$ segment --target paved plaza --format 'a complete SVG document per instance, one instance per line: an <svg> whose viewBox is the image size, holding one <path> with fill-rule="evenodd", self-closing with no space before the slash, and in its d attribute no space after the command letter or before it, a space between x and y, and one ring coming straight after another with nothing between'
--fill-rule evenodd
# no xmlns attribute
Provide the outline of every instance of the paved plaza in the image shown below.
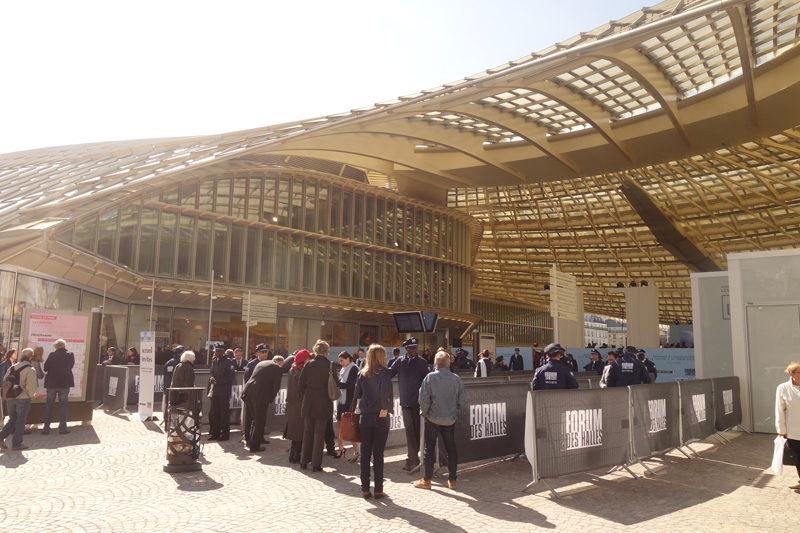
<svg viewBox="0 0 800 533"><path fill-rule="evenodd" d="M312 474L288 463L288 442L272 438L266 452L249 455L238 441L239 431L233 431L231 442L206 444L202 472L172 475L163 472L165 437L157 423L141 423L97 411L93 425L73 427L70 435L26 435L27 451L0 453L0 483L5 489L0 519L3 531L37 531L48 532L179 531L235 532L276 531L355 532L367 531L514 532L544 529L590 532L619 531L798 531L797 521L792 510L800 501L800 496L786 487L795 480L793 467L776 477L769 469L773 436L726 433L732 442L723 446L711 440L693 446L704 458L691 460L676 452L648 462L658 475L635 480L623 472L573 475L549 482L564 499L556 500L541 482L525 495L520 491L532 478L527 460L500 462L468 469L459 476L457 492L448 490L437 479L431 492L413 488L411 481L420 477L402 472L402 449L390 449L387 466L386 500L362 500L357 465L325 456L323 473Z"/></svg>

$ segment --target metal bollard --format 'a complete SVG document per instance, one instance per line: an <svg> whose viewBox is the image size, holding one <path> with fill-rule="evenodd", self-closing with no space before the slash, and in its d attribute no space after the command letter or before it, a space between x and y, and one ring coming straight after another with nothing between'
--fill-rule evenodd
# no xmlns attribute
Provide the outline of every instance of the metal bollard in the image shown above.
<svg viewBox="0 0 800 533"><path fill-rule="evenodd" d="M202 395L206 390L201 387L187 387L185 388L173 388L167 389L165 396L168 395L169 401L168 409L169 413L166 423L167 442L166 463L162 466L165 472L172 473L187 472L201 470L202 466L199 461L201 441L201 431L200 422L202 403Z"/></svg>

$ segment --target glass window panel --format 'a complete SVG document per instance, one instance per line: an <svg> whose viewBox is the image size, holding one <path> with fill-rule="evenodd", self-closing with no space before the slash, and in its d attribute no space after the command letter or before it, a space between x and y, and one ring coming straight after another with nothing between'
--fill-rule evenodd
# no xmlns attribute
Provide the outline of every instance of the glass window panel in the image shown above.
<svg viewBox="0 0 800 533"><path fill-rule="evenodd" d="M423 248L422 253L425 255L431 255L432 229L432 214L429 212L424 212L424 235Z"/></svg>
<svg viewBox="0 0 800 533"><path fill-rule="evenodd" d="M192 259L194 255L194 240L195 226L196 218L183 215L180 218L180 230L177 261L177 276L184 278L192 278Z"/></svg>
<svg viewBox="0 0 800 533"><path fill-rule="evenodd" d="M262 233L262 237L260 275L260 285L263 287L272 287L274 266L274 257L275 232L264 229Z"/></svg>
<svg viewBox="0 0 800 533"><path fill-rule="evenodd" d="M396 233L394 245L395 249L404 250L405 245L404 241L405 229L405 211L404 207L398 204L395 211L395 229Z"/></svg>
<svg viewBox="0 0 800 533"><path fill-rule="evenodd" d="M423 220L423 211L414 211L414 219L412 223L414 230L414 249L415 253L419 254L423 254L424 225Z"/></svg>
<svg viewBox="0 0 800 533"><path fill-rule="evenodd" d="M422 290L422 261L417 259L413 259L414 277L414 302L417 306L422 304L421 292Z"/></svg>
<svg viewBox="0 0 800 533"><path fill-rule="evenodd" d="M398 347L402 345L403 340L401 336L397 331L396 326L381 326L381 344L386 347Z"/></svg>
<svg viewBox="0 0 800 533"><path fill-rule="evenodd" d="M97 218L91 218L93 219L86 220L76 225L75 232L75 245L86 250L94 252L95 250L95 241L97 226Z"/></svg>
<svg viewBox="0 0 800 533"><path fill-rule="evenodd" d="M448 230L447 235L448 245L447 258L452 260L454 257L453 253L454 231L454 222L452 218L448 218Z"/></svg>
<svg viewBox="0 0 800 533"><path fill-rule="evenodd" d="M366 202L365 221L364 226L365 230L364 241L370 244L372 244L374 240L375 222L375 197L367 197Z"/></svg>
<svg viewBox="0 0 800 533"><path fill-rule="evenodd" d="M289 242L288 235L284 234L278 234L276 237L276 250L275 255L276 259L275 268L275 289L286 289L287 285L287 270L288 250Z"/></svg>
<svg viewBox="0 0 800 533"><path fill-rule="evenodd" d="M213 261L213 270L215 282L225 283L227 279L226 269L228 260L228 237L230 230L227 224L216 222L214 226Z"/></svg>
<svg viewBox="0 0 800 533"><path fill-rule="evenodd" d="M138 241L139 205L131 205L122 209L121 213L120 228L120 240L118 256L118 262L123 265L129 268L134 268L136 253L136 245Z"/></svg>
<svg viewBox="0 0 800 533"><path fill-rule="evenodd" d="M432 300L432 306L436 308L440 307L440 265L438 264L434 263L432 268L433 272Z"/></svg>
<svg viewBox="0 0 800 533"><path fill-rule="evenodd" d="M396 209L395 204L391 202L387 202L387 205L385 217L385 247L395 249L395 213Z"/></svg>
<svg viewBox="0 0 800 533"><path fill-rule="evenodd" d="M413 266L413 260L410 258L404 258L404 268L405 272L404 285L404 302L409 304L413 302L413 282L414 278L413 274L414 270Z"/></svg>
<svg viewBox="0 0 800 533"><path fill-rule="evenodd" d="M192 183L190 184L185 184L181 186L181 206L184 207L193 209L196 208L197 202L197 193L198 187L197 183Z"/></svg>
<svg viewBox="0 0 800 533"><path fill-rule="evenodd" d="M161 216L160 242L159 251L159 261L158 275L173 276L175 264L175 251L178 216L177 214L163 212Z"/></svg>
<svg viewBox="0 0 800 533"><path fill-rule="evenodd" d="M340 188L333 187L331 191L330 211L331 215L330 226L330 235L337 237L340 235L341 223L341 204L342 192Z"/></svg>
<svg viewBox="0 0 800 533"><path fill-rule="evenodd" d="M167 204L174 205L178 205L179 189L178 187L166 190L163 193L162 201Z"/></svg>
<svg viewBox="0 0 800 533"><path fill-rule="evenodd" d="M440 248L439 244L440 232L440 216L436 213L433 218L432 234L431 239L431 250L430 255L434 257L440 257Z"/></svg>
<svg viewBox="0 0 800 533"><path fill-rule="evenodd" d="M329 295L338 295L339 278L340 274L338 268L339 245L334 243L329 243L329 251L328 258L329 262L328 271L328 284L327 291Z"/></svg>
<svg viewBox="0 0 800 533"><path fill-rule="evenodd" d="M355 298L361 298L361 288L362 254L362 250L359 248L354 248L353 253L352 283L352 296Z"/></svg>
<svg viewBox="0 0 800 533"><path fill-rule="evenodd" d="M290 255L289 278L289 290L296 291L300 291L300 286L302 273L301 268L302 236L298 235L292 235L290 239Z"/></svg>
<svg viewBox="0 0 800 533"><path fill-rule="evenodd" d="M291 183L288 178L282 178L279 180L277 206L277 222L279 225L288 227L290 223L290 189Z"/></svg>
<svg viewBox="0 0 800 533"><path fill-rule="evenodd" d="M247 229L245 250L242 253L247 255L244 266L245 272L245 284L252 286L258 285L259 246L261 238L261 231L259 228L249 227Z"/></svg>
<svg viewBox="0 0 800 533"><path fill-rule="evenodd" d="M303 292L313 292L314 274L314 255L315 241L310 238L305 238L304 242L303 261L303 287L302 285Z"/></svg>
<svg viewBox="0 0 800 533"><path fill-rule="evenodd" d="M410 252L414 251L414 238L415 233L414 218L414 209L407 207L405 210L405 250Z"/></svg>
<svg viewBox="0 0 800 533"><path fill-rule="evenodd" d="M385 221L386 217L385 200L381 199L377 199L376 202L375 227L375 243L380 246L385 246L384 235Z"/></svg>
<svg viewBox="0 0 800 533"><path fill-rule="evenodd" d="M297 229L303 229L303 206L304 202L303 187L304 184L302 180L295 179L293 183L293 187L291 207L291 227Z"/></svg>
<svg viewBox="0 0 800 533"><path fill-rule="evenodd" d="M99 221L99 227L97 253L101 256L113 261L115 256L117 236L118 234L118 211L116 210L100 216Z"/></svg>
<svg viewBox="0 0 800 533"><path fill-rule="evenodd" d="M230 262L229 263L229 282L233 284L242 284L242 279L243 261L245 252L244 243L244 239L247 227L234 224L231 228Z"/></svg>
<svg viewBox="0 0 800 533"><path fill-rule="evenodd" d="M448 298L448 308L453 309L454 307L454 294L453 271L453 267L448 265L447 268L447 276Z"/></svg>
<svg viewBox="0 0 800 533"><path fill-rule="evenodd" d="M224 215L229 215L230 211L231 197L231 179L222 179L217 181L215 212Z"/></svg>
<svg viewBox="0 0 800 533"><path fill-rule="evenodd" d="M142 213L139 250L138 271L140 272L150 274L154 273L155 269L156 248L159 219L159 211L153 209L143 208Z"/></svg>
<svg viewBox="0 0 800 533"><path fill-rule="evenodd" d="M374 286L374 299L379 300L383 300L383 284L384 276L383 272L384 254L380 252L376 252L375 257Z"/></svg>
<svg viewBox="0 0 800 533"><path fill-rule="evenodd" d="M261 208L263 188L263 178L249 178L249 186L247 212L246 219L253 221L260 221Z"/></svg>
<svg viewBox="0 0 800 533"><path fill-rule="evenodd" d="M347 239L352 239L353 199L353 192L348 190L343 190L342 211L342 238Z"/></svg>
<svg viewBox="0 0 800 533"><path fill-rule="evenodd" d="M431 306L431 289L430 282L432 273L431 272L431 265L430 261L422 261L424 267L422 279L422 295L423 301L422 305L429 307Z"/></svg>
<svg viewBox="0 0 800 533"><path fill-rule="evenodd" d="M201 182L199 189L199 195L198 208L199 210L211 212L213 209L214 194L215 182L212 180Z"/></svg>
<svg viewBox="0 0 800 533"><path fill-rule="evenodd" d="M262 210L262 216L261 221L273 224L278 222L276 207L276 178L265 177L264 182L264 194Z"/></svg>
<svg viewBox="0 0 800 533"><path fill-rule="evenodd" d="M100 333L100 355L105 354L109 347L119 347L126 346L127 327L128 315L128 305L111 299L106 297L103 312L103 327ZM101 308L103 305L103 299L102 295L97 295L84 290L81 300L81 311L90 311L94 308Z"/></svg>
<svg viewBox="0 0 800 533"><path fill-rule="evenodd" d="M327 275L326 277L327 255L327 242L317 242L317 254L316 281L315 292L318 294L324 294L326 291L326 283Z"/></svg>
<svg viewBox="0 0 800 533"><path fill-rule="evenodd" d="M334 322L334 333L333 337L334 346L357 346L360 329L358 323Z"/></svg>
<svg viewBox="0 0 800 533"><path fill-rule="evenodd" d="M342 245L341 250L340 273L341 284L340 285L340 295L343 297L350 297L350 264L351 248L350 246Z"/></svg>
<svg viewBox="0 0 800 533"><path fill-rule="evenodd" d="M363 287L363 299L372 299L372 261L373 255L371 251L365 249L364 254L364 267L363 278L364 282Z"/></svg>
<svg viewBox="0 0 800 533"><path fill-rule="evenodd" d="M12 322L12 308L14 289L16 274L12 272L0 271L0 342L9 348L9 341Z"/></svg>
<svg viewBox="0 0 800 533"><path fill-rule="evenodd" d="M405 259L399 256L395 256L395 270L393 287L394 285L394 301L397 303L404 303L404 298L403 284L405 277Z"/></svg>
<svg viewBox="0 0 800 533"><path fill-rule="evenodd" d="M318 226L318 232L322 234L327 234L328 230L329 197L328 199L329 187L327 184L319 183L319 199L318 203L319 207Z"/></svg>
<svg viewBox="0 0 800 533"><path fill-rule="evenodd" d="M246 212L247 188L247 178L240 178L233 180L233 193L231 209L231 216L238 218L244 219Z"/></svg>
<svg viewBox="0 0 800 533"><path fill-rule="evenodd" d="M55 233L55 237L59 240L65 243L73 244L74 240L74 226L70 226Z"/></svg>
<svg viewBox="0 0 800 533"><path fill-rule="evenodd" d="M390 302L394 300L394 264L395 260L392 254L387 253L385 257L385 272L384 295L384 300Z"/></svg>
<svg viewBox="0 0 800 533"><path fill-rule="evenodd" d="M310 182L306 182L305 221L304 230L310 232L316 232L316 193L317 187L316 183Z"/></svg>
<svg viewBox="0 0 800 533"><path fill-rule="evenodd" d="M354 207L354 216L353 225L354 229L353 234L353 239L357 241L364 241L364 194L355 194Z"/></svg>
<svg viewBox="0 0 800 533"><path fill-rule="evenodd" d="M197 233L195 263L195 279L202 280L208 280L210 273L209 263L211 252L212 228L213 221L200 218L197 222Z"/></svg>
<svg viewBox="0 0 800 533"><path fill-rule="evenodd" d="M171 335L172 308L166 307L154 306L152 312L152 324L150 320L150 305L134 305L129 306L129 319L128 346L136 346L140 351L140 333L145 331L156 330L155 345L156 350L155 359L162 365L167 362L166 353L170 347ZM206 312L206 321L209 316Z"/></svg>

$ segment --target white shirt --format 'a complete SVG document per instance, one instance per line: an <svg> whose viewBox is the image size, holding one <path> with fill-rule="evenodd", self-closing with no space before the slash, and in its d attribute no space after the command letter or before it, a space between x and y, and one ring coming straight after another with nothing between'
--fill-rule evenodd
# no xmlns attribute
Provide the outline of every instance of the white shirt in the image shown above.
<svg viewBox="0 0 800 533"><path fill-rule="evenodd" d="M800 386L793 385L791 378L788 381L779 385L776 390L776 429L778 434L786 434L788 439L800 440Z"/></svg>

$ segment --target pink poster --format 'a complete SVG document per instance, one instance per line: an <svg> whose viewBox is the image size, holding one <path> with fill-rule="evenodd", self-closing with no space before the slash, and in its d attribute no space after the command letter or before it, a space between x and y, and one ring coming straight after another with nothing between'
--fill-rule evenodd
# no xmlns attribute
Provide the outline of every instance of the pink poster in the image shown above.
<svg viewBox="0 0 800 533"><path fill-rule="evenodd" d="M44 351L43 357L45 362L48 356L54 349L54 342L59 339L63 339L66 344L66 349L74 354L75 360L73 371L75 386L70 389L69 398L82 398L84 394L85 363L87 348L87 336L90 316L74 315L57 311L31 309L26 311L28 322L26 341L29 348L43 347ZM38 381L37 398L46 398L46 391L43 386L44 379Z"/></svg>

